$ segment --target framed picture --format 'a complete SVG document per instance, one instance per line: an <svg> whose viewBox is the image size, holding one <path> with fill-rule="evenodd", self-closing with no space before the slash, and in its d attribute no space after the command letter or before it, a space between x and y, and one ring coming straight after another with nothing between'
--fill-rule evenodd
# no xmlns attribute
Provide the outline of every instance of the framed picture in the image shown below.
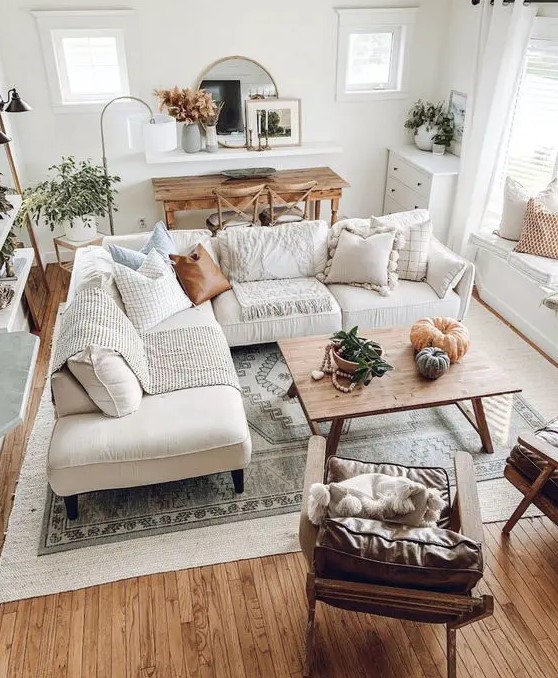
<svg viewBox="0 0 558 678"><path fill-rule="evenodd" d="M252 130L253 144L257 145L258 133L261 133L263 145L267 141L271 147L300 145L301 141L300 128L300 99L251 99L246 101L246 115L247 131Z"/></svg>
<svg viewBox="0 0 558 678"><path fill-rule="evenodd" d="M451 152L459 157L461 150L461 146L466 110L467 94L451 89L448 109L448 113L453 115L455 127L453 139L451 145Z"/></svg>

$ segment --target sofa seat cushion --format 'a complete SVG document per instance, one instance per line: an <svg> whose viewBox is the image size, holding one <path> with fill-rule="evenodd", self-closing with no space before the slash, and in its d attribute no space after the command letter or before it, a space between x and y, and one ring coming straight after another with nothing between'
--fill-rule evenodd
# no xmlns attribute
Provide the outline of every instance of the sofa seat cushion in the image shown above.
<svg viewBox="0 0 558 678"><path fill-rule="evenodd" d="M144 396L138 410L122 419L106 418L101 412L66 416L56 421L51 440L48 459L48 478L54 492L62 496L102 489L138 486L176 480L246 467L249 462L251 450L250 436L241 396L238 390L229 386L211 386L174 391L166 394ZM215 416L224 412L227 416Z"/></svg>
<svg viewBox="0 0 558 678"><path fill-rule="evenodd" d="M523 475L527 479L532 483L539 475L543 468L543 462L540 456L528 449L518 444L516 444L507 460L509 464ZM558 449L558 419L536 432L536 436ZM558 503L558 471L555 471L547 482L543 488L542 492L554 502Z"/></svg>
<svg viewBox="0 0 558 678"><path fill-rule="evenodd" d="M558 259L553 259L535 255L516 252L511 252L509 259L509 265L518 270L542 285L551 289L558 289Z"/></svg>
<svg viewBox="0 0 558 678"><path fill-rule="evenodd" d="M450 521L450 494L449 479L445 469L437 467L413 467L388 463L378 463L364 462L353 459L335 456L331 456L328 460L326 466L326 478L325 483L339 483L358 475L373 473L378 473L396 477L404 477L411 481L425 485L426 487L439 490L445 506L441 513L437 526L443 528L449 527Z"/></svg>
<svg viewBox="0 0 558 678"><path fill-rule="evenodd" d="M233 290L228 290L212 300L214 313L226 336L229 346L239 346L273 342L286 337L305 336L331 333L341 329L341 312L335 298L331 298L332 306L330 311L311 314L295 314L287 316L267 318L249 321L243 320L241 307Z"/></svg>
<svg viewBox="0 0 558 678"><path fill-rule="evenodd" d="M329 289L341 307L343 328L347 329L357 325L362 328L378 328L411 325L420 318L440 316L459 317L461 299L454 290L450 290L444 299L440 299L434 290L425 282L401 280L396 288L386 297L362 288L340 284L329 285Z"/></svg>
<svg viewBox="0 0 558 678"><path fill-rule="evenodd" d="M367 519L353 518L330 518L325 521L320 528L314 553L314 564L316 576L339 580L442 592L468 593L482 577L483 565L481 544L450 530L436 527L420 528Z"/></svg>

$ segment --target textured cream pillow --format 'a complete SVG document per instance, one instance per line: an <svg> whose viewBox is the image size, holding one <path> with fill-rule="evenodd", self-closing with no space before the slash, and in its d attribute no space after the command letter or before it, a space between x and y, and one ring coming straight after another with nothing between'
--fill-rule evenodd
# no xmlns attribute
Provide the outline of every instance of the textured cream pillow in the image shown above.
<svg viewBox="0 0 558 678"><path fill-rule="evenodd" d="M397 272L399 279L422 281L426 278L430 240L432 236L433 227L428 210L417 209L409 211L391 214L380 217L371 217L371 226L395 226L405 239L405 243L399 251L399 258L397 268Z"/></svg>
<svg viewBox="0 0 558 678"><path fill-rule="evenodd" d="M114 277L125 307L127 315L134 326L139 332L148 331L169 317L192 306L190 299L185 294L176 278L174 271L165 261L156 249L152 249L148 254L138 270L134 270L114 262Z"/></svg>
<svg viewBox="0 0 558 678"><path fill-rule="evenodd" d="M500 225L497 234L501 237L505 239L517 241L520 239L525 215L528 202L531 197L521 183L508 176L505 181L503 210ZM545 208L554 213L558 212L558 179L553 179L548 186L536 196Z"/></svg>
<svg viewBox="0 0 558 678"><path fill-rule="evenodd" d="M398 285L397 264L399 255L398 251L404 245L404 239L394 226L371 225L370 219L346 219L335 223L330 229L329 242L329 257L324 272L315 276L318 280L325 283L341 282L338 278L345 278L342 282L376 291L385 296ZM354 262L348 263L348 270L341 270L347 265L341 261L347 262L346 252L350 249L356 252L359 248L354 238L344 239L342 258L336 263L332 280L331 275L333 264L341 238L345 231L358 236L363 240L379 234L389 234L391 238L391 244L387 260L383 257L385 253L384 246L388 242L387 238L372 241L368 244L362 243L362 253L358 255L359 263L361 267L357 274L356 270L350 271L354 266ZM372 273L377 274L376 264L383 266L382 272L377 275L375 281L356 282L356 278L363 278ZM374 249L379 262L369 262L365 260L365 253L372 256ZM379 285L380 278L383 284ZM368 266L368 274L365 272Z"/></svg>
<svg viewBox="0 0 558 678"><path fill-rule="evenodd" d="M464 273L467 265L465 261L447 247L442 246L438 243L436 249L436 255L433 257L429 257L426 281L439 297L443 299L457 285Z"/></svg>
<svg viewBox="0 0 558 678"><path fill-rule="evenodd" d="M68 369L83 387L91 399L104 414L113 417L122 417L135 411L139 408L143 395L143 390L139 381L134 373L120 354L112 349L96 345L92 345L71 357L67 362Z"/></svg>

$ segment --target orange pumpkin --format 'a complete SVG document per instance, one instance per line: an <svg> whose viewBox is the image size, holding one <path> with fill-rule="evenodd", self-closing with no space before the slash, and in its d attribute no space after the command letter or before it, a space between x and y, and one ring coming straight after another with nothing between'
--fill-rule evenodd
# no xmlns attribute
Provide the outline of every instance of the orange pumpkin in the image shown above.
<svg viewBox="0 0 558 678"><path fill-rule="evenodd" d="M466 353L470 345L469 331L462 323L452 318L437 317L433 318L425 318L419 321L412 326L410 334L410 340L412 345L416 351L420 351L426 347L436 347L441 349L447 353L452 363L459 361Z"/></svg>

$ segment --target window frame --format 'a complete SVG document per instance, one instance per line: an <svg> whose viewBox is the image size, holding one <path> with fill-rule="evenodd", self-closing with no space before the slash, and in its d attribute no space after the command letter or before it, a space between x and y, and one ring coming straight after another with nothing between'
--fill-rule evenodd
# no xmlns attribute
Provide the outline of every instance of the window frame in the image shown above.
<svg viewBox="0 0 558 678"><path fill-rule="evenodd" d="M105 104L114 97L128 95L134 90L137 83L137 74L129 68L135 62L131 57L138 49L136 34L134 29L135 11L130 9L120 10L35 10L30 12L36 20L46 73L51 107L56 113L89 112L100 112ZM62 38L71 36L79 31L82 34L116 36L119 68L122 87L122 92L101 97L94 95L74 101L65 97L64 86L67 75L64 63L60 63Z"/></svg>
<svg viewBox="0 0 558 678"><path fill-rule="evenodd" d="M337 64L336 101L364 101L405 98L408 94L410 62L409 53L412 47L416 19L418 8L379 9L373 8L352 9L338 8ZM368 88L364 85L361 90L349 90L347 82L349 59L350 36L356 34L389 33L393 33L392 56L390 64L390 80L387 87L376 87Z"/></svg>

